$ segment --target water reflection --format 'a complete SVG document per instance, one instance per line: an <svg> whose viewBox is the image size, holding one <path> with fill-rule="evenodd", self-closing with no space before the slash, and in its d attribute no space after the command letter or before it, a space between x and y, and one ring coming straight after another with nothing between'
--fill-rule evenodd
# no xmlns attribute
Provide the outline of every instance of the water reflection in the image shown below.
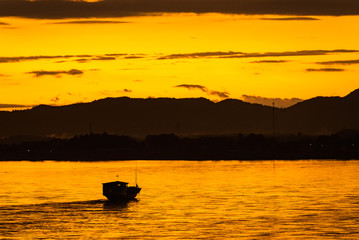
<svg viewBox="0 0 359 240"><path fill-rule="evenodd" d="M358 227L359 223L359 161L344 162L316 161L298 161L292 162L276 161L275 173L272 162L240 162L236 161L198 162L168 161L141 161L139 165L139 183L144 190L137 200L126 202L110 202L103 197L101 183L107 181L106 177L122 173L121 178L130 181L133 177L134 162L82 163L6 163L1 166L9 173L0 177L0 239L169 239L272 239L276 240L299 239L359 239Z"/></svg>
<svg viewBox="0 0 359 240"><path fill-rule="evenodd" d="M108 211L122 211L126 210L129 206L130 205L132 205L138 203L139 200L135 199L130 199L132 200L116 201L104 201L103 204L103 210Z"/></svg>

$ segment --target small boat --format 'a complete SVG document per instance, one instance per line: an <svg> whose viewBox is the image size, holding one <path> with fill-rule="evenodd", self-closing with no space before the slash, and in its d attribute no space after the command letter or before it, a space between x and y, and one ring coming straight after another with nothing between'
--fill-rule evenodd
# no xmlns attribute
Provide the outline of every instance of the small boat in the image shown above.
<svg viewBox="0 0 359 240"><path fill-rule="evenodd" d="M103 183L103 194L108 200L113 201L124 201L134 199L141 190L141 187L140 189L136 183L136 186L132 186L128 187L128 183L119 181L115 181L113 182Z"/></svg>

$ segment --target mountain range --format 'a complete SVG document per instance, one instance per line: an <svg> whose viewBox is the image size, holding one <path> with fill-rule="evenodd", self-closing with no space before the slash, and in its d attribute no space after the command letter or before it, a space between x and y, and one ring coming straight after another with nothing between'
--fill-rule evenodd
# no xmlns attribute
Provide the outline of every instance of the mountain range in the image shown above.
<svg viewBox="0 0 359 240"><path fill-rule="evenodd" d="M246 134L250 133L263 134L274 134L278 135L299 133L309 135L330 134L346 129L354 129L359 130L359 88L344 97L318 97L307 100L287 108L274 108L257 104L253 104L234 99L228 99L216 103L204 98L189 98L185 99L163 98L156 98L138 99L125 97L100 99L89 103L80 103L63 106L56 106L40 105L28 110L6 112L0 111L0 138L7 138L17 136L58 137L69 137L91 132L100 133L106 132L110 134L125 135L136 137L143 137L147 135L170 133L185 136Z"/></svg>

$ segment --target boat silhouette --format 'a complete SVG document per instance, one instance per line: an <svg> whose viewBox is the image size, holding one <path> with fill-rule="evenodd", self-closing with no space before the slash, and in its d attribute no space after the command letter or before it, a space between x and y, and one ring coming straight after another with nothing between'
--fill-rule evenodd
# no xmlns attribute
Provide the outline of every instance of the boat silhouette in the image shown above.
<svg viewBox="0 0 359 240"><path fill-rule="evenodd" d="M142 189L138 187L138 185L129 187L127 182L115 181L113 182L103 183L103 194L108 200L113 201L125 201L134 199L141 190Z"/></svg>

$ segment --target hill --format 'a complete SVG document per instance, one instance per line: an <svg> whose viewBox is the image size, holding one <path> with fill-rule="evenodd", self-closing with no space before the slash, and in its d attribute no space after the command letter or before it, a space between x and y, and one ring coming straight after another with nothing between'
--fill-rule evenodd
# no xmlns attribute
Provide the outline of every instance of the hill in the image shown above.
<svg viewBox="0 0 359 240"><path fill-rule="evenodd" d="M4 138L19 135L26 136L57 137L67 137L89 133L91 125L93 132L142 137L153 134L166 134L173 133L184 136L205 135L228 135L242 133L272 134L273 124L273 111L271 107L255 104L247 103L240 100L230 99L215 103L203 98L183 99L160 98L136 99L125 97L119 98L107 98L88 103L82 103L63 106L53 106L41 105L28 110L9 112L0 112L0 137ZM275 108L275 124L276 134L295 134L300 133L309 135L330 134L346 129L359 129L359 89L344 97L317 97L297 104L291 107L283 109Z"/></svg>

